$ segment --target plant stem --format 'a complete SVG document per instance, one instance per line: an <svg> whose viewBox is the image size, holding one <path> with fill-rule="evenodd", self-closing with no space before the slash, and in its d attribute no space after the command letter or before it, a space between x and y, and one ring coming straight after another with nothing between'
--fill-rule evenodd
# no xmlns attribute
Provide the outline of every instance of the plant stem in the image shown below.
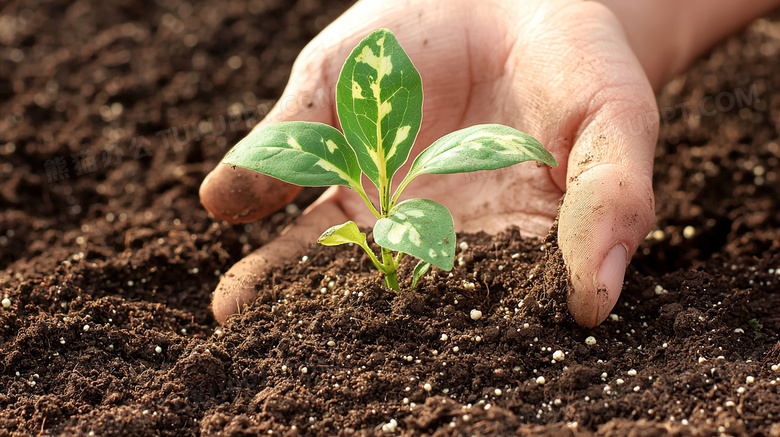
<svg viewBox="0 0 780 437"><path fill-rule="evenodd" d="M358 185L359 186L352 186L351 188L358 193L375 216L376 218L380 218L381 214L377 210L373 204L368 198L366 193L362 186Z"/></svg>
<svg viewBox="0 0 780 437"><path fill-rule="evenodd" d="M384 274L386 270L385 266L381 263L379 262L377 258L373 252L368 246L369 245L360 245L368 255L370 260L375 267L381 272Z"/></svg>
<svg viewBox="0 0 780 437"><path fill-rule="evenodd" d="M382 217L387 217L390 210L393 206L390 202L390 186L391 181L388 181L387 184L380 184L380 209Z"/></svg>
<svg viewBox="0 0 780 437"><path fill-rule="evenodd" d="M392 197L392 199L390 203L394 206L398 200L401 194L407 185L413 180L416 175L415 175L411 177L407 174L407 176L403 179L401 183L396 190Z"/></svg>
<svg viewBox="0 0 780 437"><path fill-rule="evenodd" d="M401 291L398 283L397 278L396 270L393 257L391 251L385 248L382 248L382 256L384 264L385 270L386 268L385 277L386 285L390 288L396 291Z"/></svg>
<svg viewBox="0 0 780 437"><path fill-rule="evenodd" d="M385 281L387 286L395 291L400 292L400 287L398 283L396 271L397 269L397 264L390 249L382 247L382 260L386 271L385 274ZM393 206L390 201L390 180L385 184L380 184L380 205L382 217L388 217L390 210Z"/></svg>

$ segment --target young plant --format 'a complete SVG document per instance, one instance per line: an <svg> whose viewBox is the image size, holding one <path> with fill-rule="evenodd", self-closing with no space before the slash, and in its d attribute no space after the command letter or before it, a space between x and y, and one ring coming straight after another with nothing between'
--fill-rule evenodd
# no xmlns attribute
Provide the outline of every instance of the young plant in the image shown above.
<svg viewBox="0 0 780 437"><path fill-rule="evenodd" d="M446 174L501 169L530 159L557 166L551 154L535 139L510 127L493 124L478 125L453 132L439 139L419 154L395 191L391 193L392 180L396 172L407 160L421 125L423 96L421 76L392 33L386 29L379 29L362 40L347 59L339 76L336 92L337 114L344 133L326 124L307 122L281 122L253 132L233 147L223 160L223 164L244 167L299 186L346 186L358 193L377 219L373 229L374 240L382 249L378 257L366 243L366 237L352 221L328 228L318 240L321 244L331 246L352 243L362 247L375 267L384 275L387 286L399 292L396 270L404 253L420 259L414 271L411 290L432 265L448 272L453 267L456 239L452 216L445 206L426 199L410 199L399 202L400 196L409 183L422 174ZM370 200L363 186L362 174L378 189L378 207Z"/></svg>

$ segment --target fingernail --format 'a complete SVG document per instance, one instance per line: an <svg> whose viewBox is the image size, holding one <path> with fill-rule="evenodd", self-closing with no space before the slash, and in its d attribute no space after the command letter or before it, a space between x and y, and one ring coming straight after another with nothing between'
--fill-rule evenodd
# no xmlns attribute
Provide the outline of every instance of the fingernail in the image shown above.
<svg viewBox="0 0 780 437"><path fill-rule="evenodd" d="M598 323L604 321L614 307L620 295L624 278L627 261L627 248L622 244L617 244L609 252L602 263L599 269L596 280L596 287L598 291L599 308L598 313Z"/></svg>

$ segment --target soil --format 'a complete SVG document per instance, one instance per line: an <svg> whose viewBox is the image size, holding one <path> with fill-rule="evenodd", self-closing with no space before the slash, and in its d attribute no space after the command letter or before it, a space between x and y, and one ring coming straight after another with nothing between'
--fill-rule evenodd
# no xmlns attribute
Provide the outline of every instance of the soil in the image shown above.
<svg viewBox="0 0 780 437"><path fill-rule="evenodd" d="M221 328L210 315L209 300L221 274L244 255L271 239L320 193L307 189L285 210L253 225L235 226L210 219L198 203L197 186L230 145L246 133L257 115L239 110L253 106L267 109L282 92L292 61L305 43L350 5L346 2L254 0L213 2L67 1L13 0L0 7L0 296L10 301L9 308L0 307L0 435L309 435L384 434L397 422L397 435L779 435L780 293L780 139L780 20L777 15L760 20L716 49L658 95L662 118L655 172L658 223L627 272L624 292L611 318L591 331L575 326L565 309L566 280L553 233L544 240L524 238L516 228L497 235L459 235L468 244L451 275L436 272L422 280L418 292L388 293L357 249L313 247L303 260L275 270L264 278L262 295L250 309ZM231 128L219 127L220 114L240 113ZM400 277L408 279L412 264L405 262ZM477 321L470 317L472 308L483 312Z"/></svg>

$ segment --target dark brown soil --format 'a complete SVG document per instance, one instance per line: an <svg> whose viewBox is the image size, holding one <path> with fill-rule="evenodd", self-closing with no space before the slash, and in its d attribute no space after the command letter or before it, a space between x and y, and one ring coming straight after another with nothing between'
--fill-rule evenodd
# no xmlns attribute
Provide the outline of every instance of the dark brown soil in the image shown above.
<svg viewBox="0 0 780 437"><path fill-rule="evenodd" d="M210 314L209 301L221 273L254 248L271 240L298 213L294 206L254 225L236 226L211 220L198 203L197 186L230 145L247 132L256 115L240 110L251 106L267 109L280 94L293 60L305 43L349 5L349 1L331 2L262 0L185 3L14 0L0 7L0 297L10 299L10 308L0 307L0 435L130 435L381 434L392 419L401 435L439 435L780 435L779 363L780 303L780 138L780 19L759 20L668 86L659 97L662 119L655 174L659 224L632 264L613 317L590 331L573 324L562 303L566 284L553 236L544 241L526 239L511 228L498 236L460 235L469 245L452 274L437 272L423 279L418 293L389 293L357 250L316 247L302 261L274 271L264 279L265 293L247 312L219 328ZM308 189L294 203L302 208L318 195ZM224 114L234 114L232 129L223 127ZM471 309L483 311L480 320L471 320ZM405 263L400 276L407 279L411 264ZM565 359L554 363L554 352L563 351Z"/></svg>

